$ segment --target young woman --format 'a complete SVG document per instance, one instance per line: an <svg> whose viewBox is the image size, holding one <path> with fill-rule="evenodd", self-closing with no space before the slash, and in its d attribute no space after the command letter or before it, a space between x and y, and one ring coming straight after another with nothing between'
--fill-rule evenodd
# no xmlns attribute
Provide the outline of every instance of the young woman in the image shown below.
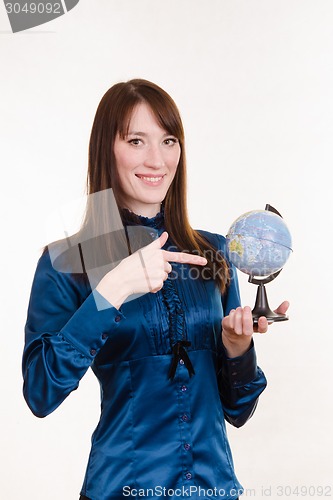
<svg viewBox="0 0 333 500"><path fill-rule="evenodd" d="M81 494L81 499L102 500L118 500L127 496L185 498L238 498L241 486L235 475L224 420L239 428L249 419L266 384L265 376L257 365L252 337L253 325L250 307L240 307L236 273L225 257L225 238L219 235L191 229L188 219L186 205L186 169L183 128L177 107L168 94L153 83L143 80L133 80L112 86L102 98L96 113L89 146L88 203L85 220L71 249L80 249L82 272L78 272L67 251L61 258L69 261L65 272L60 271L47 247L39 260L32 288L26 327L26 341L23 359L24 397L35 416L43 417L55 410L78 385L88 368L92 368L101 385L101 418L92 438L92 446ZM94 286L84 263L81 244L95 230L95 268L99 267L97 254L108 258L108 262L121 261L102 275ZM156 238L133 252L129 243L128 230L134 228L154 233ZM92 197L111 189L116 202L114 211L107 205L91 203ZM112 221L119 215L126 231L113 231ZM265 332L268 326L266 318L260 318L257 331ZM127 255L118 249L124 234L123 243L129 250ZM278 311L285 312L289 304L283 302Z"/></svg>

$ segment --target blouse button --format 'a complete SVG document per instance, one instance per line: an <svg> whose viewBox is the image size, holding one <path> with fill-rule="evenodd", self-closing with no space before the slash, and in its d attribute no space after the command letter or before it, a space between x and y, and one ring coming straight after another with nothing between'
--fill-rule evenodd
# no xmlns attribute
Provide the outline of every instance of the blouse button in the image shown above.
<svg viewBox="0 0 333 500"><path fill-rule="evenodd" d="M104 340L108 338L108 334L107 333L103 333L102 335L102 339Z"/></svg>
<svg viewBox="0 0 333 500"><path fill-rule="evenodd" d="M184 392L187 390L187 386L185 385L184 384L181 388L181 391Z"/></svg>
<svg viewBox="0 0 333 500"><path fill-rule="evenodd" d="M193 477L192 476L191 472L186 472L185 477L188 481L189 480Z"/></svg>
<svg viewBox="0 0 333 500"><path fill-rule="evenodd" d="M184 365L184 360L182 359L180 359L179 363L182 365Z"/></svg>
<svg viewBox="0 0 333 500"><path fill-rule="evenodd" d="M96 354L96 350L92 348L91 350L90 348L90 354L93 356L97 355Z"/></svg>
<svg viewBox="0 0 333 500"><path fill-rule="evenodd" d="M184 421L185 422L189 420L189 418L187 414L183 414L181 418L183 422Z"/></svg>
<svg viewBox="0 0 333 500"><path fill-rule="evenodd" d="M120 322L121 318L120 314L119 316L118 314L115 318L115 322Z"/></svg>
<svg viewBox="0 0 333 500"><path fill-rule="evenodd" d="M191 446L189 443L185 443L184 446L185 450L189 451L188 450L192 447Z"/></svg>

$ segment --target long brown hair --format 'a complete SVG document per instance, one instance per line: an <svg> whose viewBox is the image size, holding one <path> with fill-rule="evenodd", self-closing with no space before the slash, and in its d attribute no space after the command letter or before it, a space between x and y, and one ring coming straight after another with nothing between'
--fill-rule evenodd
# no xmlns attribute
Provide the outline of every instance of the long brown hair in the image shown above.
<svg viewBox="0 0 333 500"><path fill-rule="evenodd" d="M204 255L208 262L204 273L215 279L223 293L229 281L229 274L228 265L221 254L217 254L216 249L212 244L190 226L187 209L186 168L184 133L182 122L177 106L170 96L161 88L151 82L141 79L134 79L127 82L117 83L106 92L99 103L93 123L89 145L89 161L87 179L87 194L91 195L111 188L120 211L125 207L114 154L114 142L118 132L122 138L126 136L132 113L135 107L140 103L145 103L149 105L158 123L165 131L178 139L181 149L181 153L175 176L163 201L165 228L174 244L182 251ZM110 217L110 211L97 212L90 200L92 197L88 196L88 200L85 218L82 228L100 225L102 217ZM96 234L101 234L100 230L96 229ZM104 221L110 227L110 222ZM117 220L112 226L117 225Z"/></svg>

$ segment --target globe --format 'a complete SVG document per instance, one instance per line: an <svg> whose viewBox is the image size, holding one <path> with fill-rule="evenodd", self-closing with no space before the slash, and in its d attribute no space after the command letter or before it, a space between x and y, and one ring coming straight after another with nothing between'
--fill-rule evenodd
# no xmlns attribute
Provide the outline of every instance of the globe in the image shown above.
<svg viewBox="0 0 333 500"><path fill-rule="evenodd" d="M276 213L266 208L266 210L256 210L245 213L236 219L231 226L226 237L227 243L227 252L229 260L241 271L251 276L257 276L259 277L272 275L281 269L288 259L292 251L292 240L289 230L282 217L273 209Z"/></svg>

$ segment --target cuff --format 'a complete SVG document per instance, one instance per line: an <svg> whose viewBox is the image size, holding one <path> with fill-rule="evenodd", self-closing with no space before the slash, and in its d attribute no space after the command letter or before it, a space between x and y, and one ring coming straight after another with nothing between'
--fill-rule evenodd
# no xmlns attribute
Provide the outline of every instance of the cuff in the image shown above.
<svg viewBox="0 0 333 500"><path fill-rule="evenodd" d="M125 318L122 312L106 301L103 296L94 290L87 298L71 318L60 332L66 340L85 356L93 360L110 336L119 326ZM104 300L109 306L103 309L100 306Z"/></svg>
<svg viewBox="0 0 333 500"><path fill-rule="evenodd" d="M253 339L252 339L250 347L248 351L244 355L233 358L228 358L226 351L222 344L222 377L227 379L234 389L245 385L251 382L256 378L257 374L257 362Z"/></svg>

